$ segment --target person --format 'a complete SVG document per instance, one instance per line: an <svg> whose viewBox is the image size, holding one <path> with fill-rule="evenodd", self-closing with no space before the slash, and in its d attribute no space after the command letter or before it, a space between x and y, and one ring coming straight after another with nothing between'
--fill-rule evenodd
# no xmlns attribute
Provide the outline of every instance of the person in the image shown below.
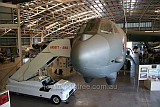
<svg viewBox="0 0 160 107"><path fill-rule="evenodd" d="M131 66L131 64L130 60L126 59L126 70L130 70ZM127 57L132 57L130 55L130 51L127 51Z"/></svg>
<svg viewBox="0 0 160 107"><path fill-rule="evenodd" d="M137 48L138 50L138 46L134 46L133 49L134 52L137 53L138 53Z"/></svg>
<svg viewBox="0 0 160 107"><path fill-rule="evenodd" d="M148 52L146 50L143 55L143 64L148 64L149 60L148 62Z"/></svg>
<svg viewBox="0 0 160 107"><path fill-rule="evenodd" d="M139 63L142 64L142 53L140 53L139 56Z"/></svg>

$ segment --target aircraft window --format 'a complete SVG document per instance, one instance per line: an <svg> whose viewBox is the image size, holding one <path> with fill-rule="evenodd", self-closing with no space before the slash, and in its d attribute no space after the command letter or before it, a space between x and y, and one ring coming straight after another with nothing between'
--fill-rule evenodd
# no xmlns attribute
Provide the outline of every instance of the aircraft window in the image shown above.
<svg viewBox="0 0 160 107"><path fill-rule="evenodd" d="M100 32L104 33L109 34L113 32L113 29L111 23L101 23Z"/></svg>
<svg viewBox="0 0 160 107"><path fill-rule="evenodd" d="M97 30L96 29L96 24L94 23L89 23L87 26L85 31L88 31L86 32L91 31Z"/></svg>
<svg viewBox="0 0 160 107"><path fill-rule="evenodd" d="M79 31L79 33L83 33L85 29L87 24L86 23L82 25Z"/></svg>
<svg viewBox="0 0 160 107"><path fill-rule="evenodd" d="M80 29L79 33L96 33L98 29L99 25L99 20L92 20L87 23L83 25L82 26Z"/></svg>
<svg viewBox="0 0 160 107"><path fill-rule="evenodd" d="M118 33L118 30L116 26L112 27L114 28L114 33Z"/></svg>

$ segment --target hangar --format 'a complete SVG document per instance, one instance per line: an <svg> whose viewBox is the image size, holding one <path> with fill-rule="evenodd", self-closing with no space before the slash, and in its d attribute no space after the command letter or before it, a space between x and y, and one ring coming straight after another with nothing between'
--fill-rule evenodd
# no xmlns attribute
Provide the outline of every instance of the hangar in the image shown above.
<svg viewBox="0 0 160 107"><path fill-rule="evenodd" d="M98 107L111 106L129 106L127 105L142 107L151 107L149 106L159 107L160 81L160 64L160 0L20 0L0 0L0 82L0 90L10 90L10 100L9 95L4 93L9 91L3 91L0 95L0 105L3 107L11 107L8 105L4 105L10 101L11 106L16 107L38 106L42 107L47 106L69 106L73 107L84 106ZM53 97L67 92L67 88L62 86L63 92L58 93L56 88L56 94L51 97L53 104L45 96L50 96L53 88L52 85L63 84L63 85L76 84L76 88L73 87L68 91L67 98L64 102L62 97ZM105 73L116 69L120 69L114 73L117 77L115 83L111 85L107 81L112 80L112 74ZM115 35L122 31L118 29L123 29L123 31L127 37L126 40ZM125 56L118 54L120 52L125 53ZM92 30L95 32L88 33L87 30ZM36 93L36 91L44 92L43 94ZM42 82L41 87L39 86L39 82ZM34 87L39 87L38 90L34 89ZM78 45L84 42L88 42L81 45ZM108 65L113 67L107 68ZM98 78L96 77L106 77L104 78ZM58 101L63 101L60 104ZM54 105L56 102L58 105ZM105 26L103 30L103 25ZM95 42L90 42L92 40ZM86 48L84 52L84 47Z"/></svg>

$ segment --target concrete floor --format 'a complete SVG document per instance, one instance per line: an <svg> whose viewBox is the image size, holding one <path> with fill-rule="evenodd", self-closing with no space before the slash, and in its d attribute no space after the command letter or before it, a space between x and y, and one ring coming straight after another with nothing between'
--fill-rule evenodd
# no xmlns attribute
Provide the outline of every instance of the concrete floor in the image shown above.
<svg viewBox="0 0 160 107"><path fill-rule="evenodd" d="M143 82L140 83L140 87L138 89L137 84L137 79L126 74L125 76L123 72L119 72L116 84L117 85L111 86L106 85L105 79L95 79L90 83L89 84L85 83L82 77L77 74L74 74L74 75L67 78L64 78L76 83L78 88L76 92L75 91L75 96L71 96L69 99L69 104L61 103L60 105L56 105L52 104L50 100L42 98L25 95L18 95L15 93L10 93L11 99L11 106L14 107L57 107L86 107L129 107L160 107L160 91L154 92L152 92L143 87ZM2 86L2 82L5 83L4 81L7 80L7 74L11 74L16 71L12 69L14 68L14 66L18 63L18 59L16 62L13 62L5 64L0 64L0 86ZM6 79L2 79L5 77L6 75ZM9 73L7 73L11 71L13 72Z"/></svg>
<svg viewBox="0 0 160 107"><path fill-rule="evenodd" d="M82 78L82 77L76 74L73 76L68 78L69 80L74 82L77 84L78 88L76 92L75 91L75 96L71 96L69 99L69 104L62 103L59 105L54 105L47 99L41 98L25 95L18 95L14 93L11 93L11 103L12 107L36 107L34 106L43 107L55 107L53 106L62 107L110 107L156 107L160 107L160 100L159 95L160 97L160 92L151 92L148 90L144 88L142 82L140 88L137 87L137 83L134 78L130 78L130 76L126 75L124 77L124 75L120 73L117 79L116 85L111 87L107 86L104 79L97 79L93 80L90 84L85 83ZM102 86L103 86L106 85L105 90ZM89 88L91 87L92 89Z"/></svg>
<svg viewBox="0 0 160 107"><path fill-rule="evenodd" d="M17 58L16 57L15 62L6 62L2 64L0 64L0 89L3 89L4 88L9 76L10 76L16 72L16 71L19 67L20 63L19 58Z"/></svg>

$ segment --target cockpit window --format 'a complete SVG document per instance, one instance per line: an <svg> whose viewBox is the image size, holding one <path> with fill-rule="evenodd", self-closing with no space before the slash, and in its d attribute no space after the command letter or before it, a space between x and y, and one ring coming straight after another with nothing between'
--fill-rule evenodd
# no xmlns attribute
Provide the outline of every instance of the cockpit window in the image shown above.
<svg viewBox="0 0 160 107"><path fill-rule="evenodd" d="M116 26L114 24L113 29L114 27L114 32L117 33L118 33L118 30Z"/></svg>
<svg viewBox="0 0 160 107"><path fill-rule="evenodd" d="M87 24L86 23L84 24L80 27L79 33L83 33L85 29Z"/></svg>
<svg viewBox="0 0 160 107"><path fill-rule="evenodd" d="M99 20L95 19L91 20L87 23L82 25L79 31L79 33L97 33L99 26Z"/></svg>
<svg viewBox="0 0 160 107"><path fill-rule="evenodd" d="M109 34L113 32L113 28L111 23L107 22L109 23L104 23L106 22L103 23L102 21L100 28L100 32L102 33Z"/></svg>

